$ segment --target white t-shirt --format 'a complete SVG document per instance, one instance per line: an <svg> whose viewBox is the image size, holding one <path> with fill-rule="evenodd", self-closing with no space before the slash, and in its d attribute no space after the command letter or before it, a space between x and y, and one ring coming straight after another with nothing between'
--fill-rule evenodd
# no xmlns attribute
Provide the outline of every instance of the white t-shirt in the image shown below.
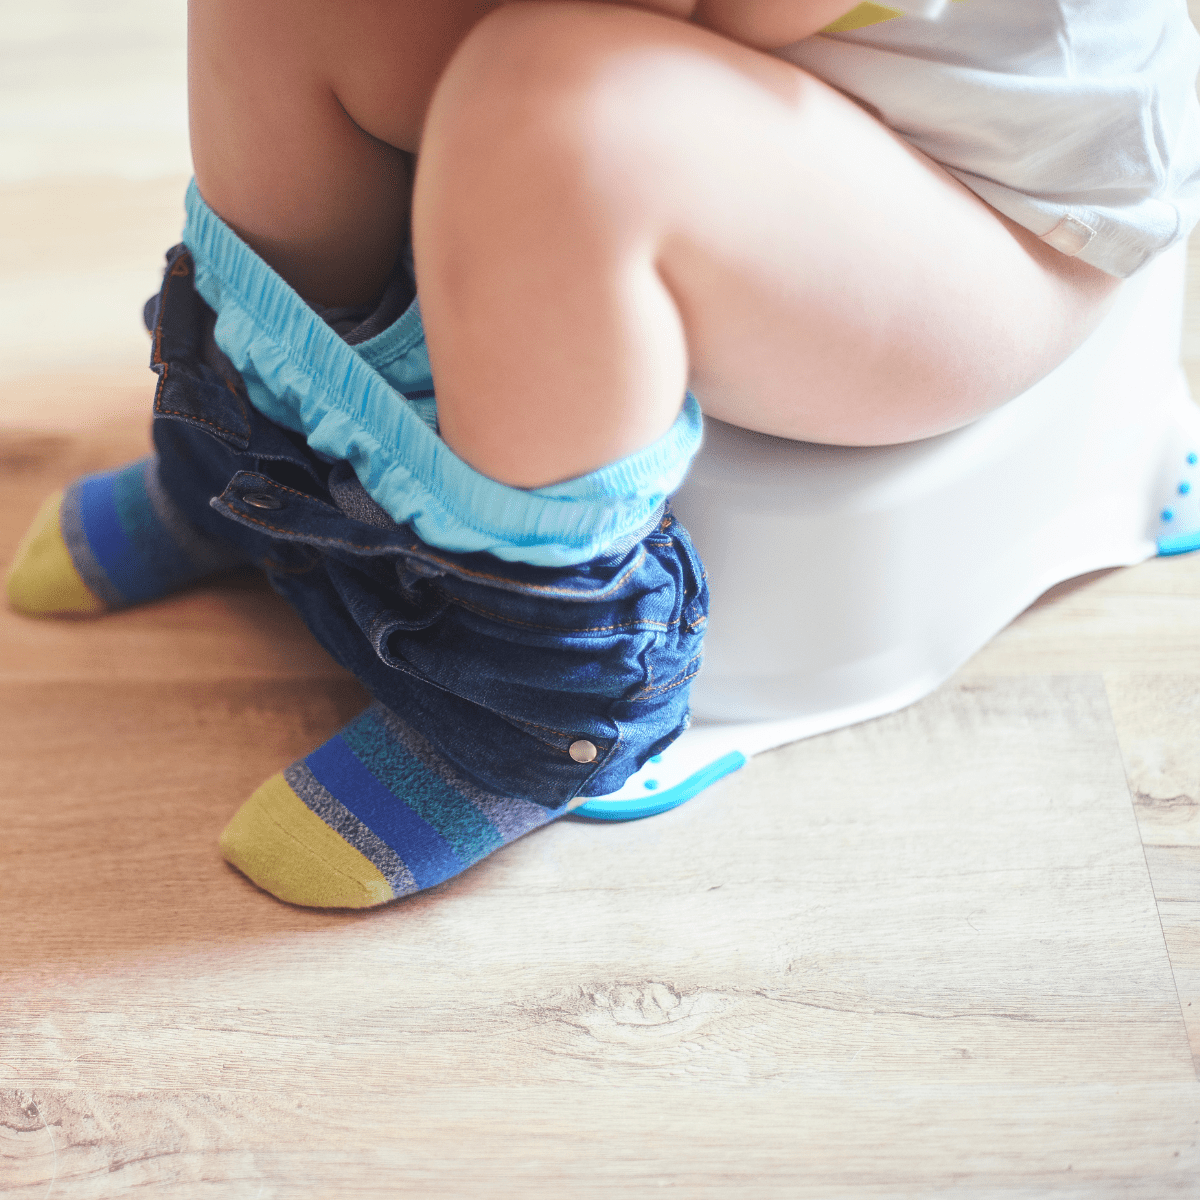
<svg viewBox="0 0 1200 1200"><path fill-rule="evenodd" d="M887 125L940 164L993 207L1067 254L1072 254L1116 276L1126 277L1163 249L1186 236L1200 216L1200 114L1195 89L1200 43L1182 0L914 0L896 0L906 14L847 32L818 34L783 49L777 54L873 107Z"/></svg>

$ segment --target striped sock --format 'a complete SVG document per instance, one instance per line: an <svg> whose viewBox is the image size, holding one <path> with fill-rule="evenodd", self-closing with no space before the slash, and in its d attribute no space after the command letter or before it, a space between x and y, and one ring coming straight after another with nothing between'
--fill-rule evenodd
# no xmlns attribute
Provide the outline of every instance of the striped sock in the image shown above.
<svg viewBox="0 0 1200 1200"><path fill-rule="evenodd" d="M565 813L568 806L553 810L527 800L487 793L464 778L412 729L377 702L319 748L266 781L238 810L220 838L224 857L257 884L282 900L305 906L364 908L440 884L509 842Z"/></svg>
<svg viewBox="0 0 1200 1200"><path fill-rule="evenodd" d="M158 478L158 459L152 456L111 472L82 477L45 502L19 546L5 585L11 607L31 615L91 614L151 600L214 572L243 562L239 553L191 525L164 491Z"/></svg>

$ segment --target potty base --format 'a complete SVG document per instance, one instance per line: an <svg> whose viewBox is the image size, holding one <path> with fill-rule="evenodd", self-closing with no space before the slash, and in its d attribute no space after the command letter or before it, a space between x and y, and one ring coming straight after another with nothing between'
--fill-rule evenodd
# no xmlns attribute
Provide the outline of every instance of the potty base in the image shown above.
<svg viewBox="0 0 1200 1200"><path fill-rule="evenodd" d="M575 813L602 820L635 819L675 807L764 750L896 711L930 693L1048 588L1082 573L1200 549L1200 418L1179 363L1185 247L1166 253L1125 284L1112 311L1080 350L1026 393L964 429L907 446L847 448L794 443L709 421L705 445L673 504L705 560L712 598L704 664L691 695L695 725L611 796L583 801Z"/></svg>

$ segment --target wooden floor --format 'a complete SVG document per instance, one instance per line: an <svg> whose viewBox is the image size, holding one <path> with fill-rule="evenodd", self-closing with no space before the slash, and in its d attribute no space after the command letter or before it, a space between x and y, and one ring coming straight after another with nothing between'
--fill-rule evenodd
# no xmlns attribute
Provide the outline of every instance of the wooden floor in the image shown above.
<svg viewBox="0 0 1200 1200"><path fill-rule="evenodd" d="M670 1195L703 1200L1011 1200L1200 1198L1200 554L1087 578L1042 599L934 695L904 713L769 753L680 809L648 821L611 827L567 819L516 844L434 891L363 915L307 911L278 904L220 861L215 835L255 784L339 728L364 698L256 576L233 576L154 606L93 621L34 621L0 610L0 1186L6 1200L143 1196L227 1200L476 1196L535 1200ZM135 310L178 223L178 183L57 179L0 185L0 312L16 312L30 295L54 321L25 317L0 364L0 559L6 560L43 495L73 477L144 453L150 382ZM1184 349L1200 364L1200 269Z"/></svg>

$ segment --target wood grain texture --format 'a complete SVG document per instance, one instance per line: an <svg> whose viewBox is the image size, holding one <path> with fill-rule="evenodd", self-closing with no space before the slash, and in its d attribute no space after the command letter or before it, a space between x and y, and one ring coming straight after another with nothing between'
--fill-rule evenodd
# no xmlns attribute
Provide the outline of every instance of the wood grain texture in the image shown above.
<svg viewBox="0 0 1200 1200"><path fill-rule="evenodd" d="M166 1196L393 1194L535 1196L630 1194L662 1186L695 1196L1185 1196L1199 1169L1195 1076L1101 679L1087 676L964 683L892 717L774 752L673 814L623 827L568 820L523 840L434 891L368 914L314 913L277 904L221 864L212 841L223 820L257 780L332 730L361 700L346 681L94 682L0 685L0 723L9 731L6 881L21 913L0 932L0 1065L8 1090L0 1155L15 1195L110 1196L138 1186Z"/></svg>
<svg viewBox="0 0 1200 1200"><path fill-rule="evenodd" d="M1168 949L1193 1050L1200 1069L1200 737L1200 669L1191 674L1109 675L1106 684L1119 737Z"/></svg>
<svg viewBox="0 0 1200 1200"><path fill-rule="evenodd" d="M1036 603L970 661L964 674L986 676L1054 672L1100 671L1109 674L1160 674L1167 677L1200 663L1200 624L1195 617L1200 600L1200 560L1193 555L1147 561L1133 569L1096 573L1058 586Z"/></svg>
<svg viewBox="0 0 1200 1200"><path fill-rule="evenodd" d="M0 1150L13 1165L9 1195L22 1200L41 1200L51 1179L52 1196L105 1197L144 1194L194 1200L408 1195L453 1200L466 1196L598 1197L672 1195L718 1200L733 1196L769 1200L960 1200L1117 1200L1163 1200L1195 1197L1196 1153L1178 1147L1197 1134L1188 1085L1130 1083L1118 1093L1071 1085L974 1091L872 1083L855 1098L820 1087L703 1088L527 1087L511 1081L499 1087L396 1088L395 1095L329 1099L310 1092L170 1092L12 1091L0 1112Z"/></svg>

